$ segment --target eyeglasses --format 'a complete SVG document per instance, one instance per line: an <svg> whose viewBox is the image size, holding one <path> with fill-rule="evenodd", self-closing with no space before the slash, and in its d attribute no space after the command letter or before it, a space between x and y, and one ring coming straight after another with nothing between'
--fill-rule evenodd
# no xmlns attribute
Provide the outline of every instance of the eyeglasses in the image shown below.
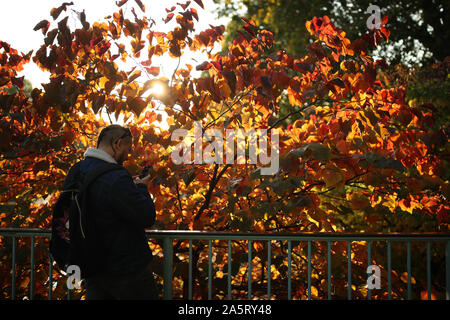
<svg viewBox="0 0 450 320"><path fill-rule="evenodd" d="M123 128L125 131L120 137L116 139L114 143L116 143L120 140L125 138L129 136L129 137L133 137L132 136L131 132L129 128Z"/></svg>
<svg viewBox="0 0 450 320"><path fill-rule="evenodd" d="M98 146L103 139L106 133L107 132L117 128L118 127L111 126L103 129L100 134L98 140ZM124 130L124 132L120 137L115 140L116 142L128 136L132 137L131 130L128 128L122 127L120 128ZM110 142L111 144L113 140L112 141L113 137Z"/></svg>
<svg viewBox="0 0 450 320"><path fill-rule="evenodd" d="M132 137L130 136L132 136L131 132L129 128L123 128L125 131L123 135L116 140L118 140L122 139L128 136Z"/></svg>

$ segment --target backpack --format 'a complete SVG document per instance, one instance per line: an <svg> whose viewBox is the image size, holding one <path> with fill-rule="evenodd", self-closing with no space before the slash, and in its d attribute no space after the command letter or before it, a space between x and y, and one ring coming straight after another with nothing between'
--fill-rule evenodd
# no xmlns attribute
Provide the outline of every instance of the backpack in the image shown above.
<svg viewBox="0 0 450 320"><path fill-rule="evenodd" d="M82 179L80 175L80 161L72 167L67 176L65 188L62 192L53 208L52 225L50 245L50 252L59 269L67 273L68 266L75 265L80 268L82 278L88 277L94 274L103 268L106 258L106 250L99 240L95 229L95 225L92 219L92 212L86 211L87 192L90 185L98 178L107 172L115 170L123 170L124 168L118 164L108 163L103 163L99 165L92 170Z"/></svg>

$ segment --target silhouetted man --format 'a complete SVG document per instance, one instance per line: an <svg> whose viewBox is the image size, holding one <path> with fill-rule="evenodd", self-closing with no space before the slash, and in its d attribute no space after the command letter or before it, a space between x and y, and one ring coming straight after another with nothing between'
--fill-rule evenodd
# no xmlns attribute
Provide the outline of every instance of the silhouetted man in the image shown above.
<svg viewBox="0 0 450 320"><path fill-rule="evenodd" d="M147 186L150 176L142 178L132 177L126 169L119 166L118 170L108 171L93 181L90 185L86 197L86 211L89 218L87 222L91 228L95 230L96 244L100 248L98 254L104 257L101 268L92 266L93 270L85 279L86 296L87 300L104 299L157 299L158 295L151 266L152 254L146 237L144 228L149 228L154 224L156 215L154 203L148 191ZM110 125L102 130L97 140L97 148L88 148L84 155L85 159L74 166L78 166L78 171L71 168L65 182L65 186L69 184L72 179L83 179L91 170L105 163L114 163L121 166L128 157L132 150L132 136L129 129L118 125ZM77 174L70 173L75 170Z"/></svg>

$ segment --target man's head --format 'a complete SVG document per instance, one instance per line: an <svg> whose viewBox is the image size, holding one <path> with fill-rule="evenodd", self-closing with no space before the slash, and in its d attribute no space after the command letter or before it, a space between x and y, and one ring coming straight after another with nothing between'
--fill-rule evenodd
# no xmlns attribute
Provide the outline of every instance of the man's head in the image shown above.
<svg viewBox="0 0 450 320"><path fill-rule="evenodd" d="M102 150L106 152L112 156L118 163L122 165L127 159L132 150L132 138L131 131L127 128L115 124L105 127L100 133L97 142L97 148Z"/></svg>

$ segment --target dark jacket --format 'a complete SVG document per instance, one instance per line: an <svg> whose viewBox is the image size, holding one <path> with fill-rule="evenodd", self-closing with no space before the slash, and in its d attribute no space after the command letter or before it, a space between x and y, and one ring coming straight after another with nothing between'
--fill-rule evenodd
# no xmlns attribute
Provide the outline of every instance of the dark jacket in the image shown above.
<svg viewBox="0 0 450 320"><path fill-rule="evenodd" d="M156 216L155 207L146 185L142 184L135 184L129 172L124 168L105 173L90 185L87 195L87 208L90 218L89 223L94 223L97 239L106 252L106 259L104 267L97 273L106 274L126 274L138 272L144 269L153 257L143 228L149 228L154 224ZM64 190L75 179L83 179L89 171L105 161L97 158L87 157L70 169L64 184Z"/></svg>

